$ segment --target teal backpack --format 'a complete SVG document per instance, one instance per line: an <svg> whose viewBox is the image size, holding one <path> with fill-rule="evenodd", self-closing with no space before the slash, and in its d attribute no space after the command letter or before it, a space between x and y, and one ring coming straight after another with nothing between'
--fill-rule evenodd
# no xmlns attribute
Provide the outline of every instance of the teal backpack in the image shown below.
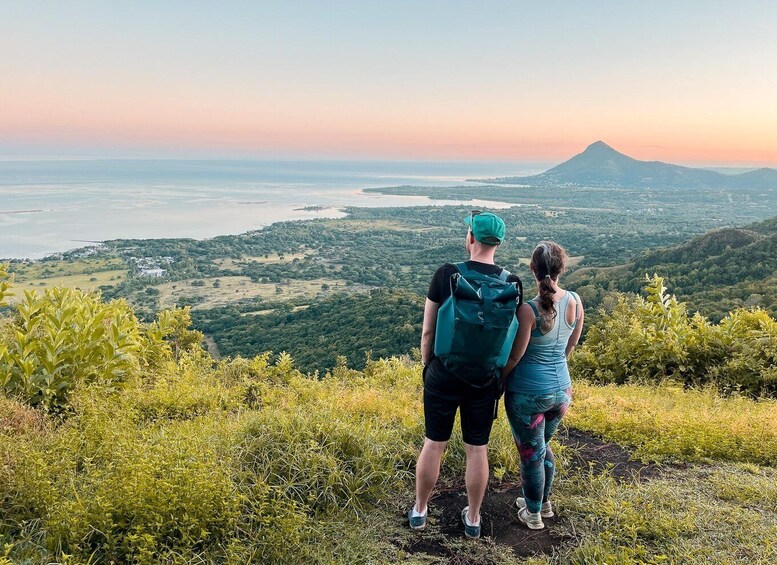
<svg viewBox="0 0 777 565"><path fill-rule="evenodd" d="M447 368L458 377L474 386L487 386L492 384L500 368L506 365L518 327L516 311L520 298L520 290L515 282L506 282L511 273L503 269L500 275L487 275L467 268L466 263L454 264L459 272L450 277L451 294L438 310L434 347L434 353Z"/></svg>

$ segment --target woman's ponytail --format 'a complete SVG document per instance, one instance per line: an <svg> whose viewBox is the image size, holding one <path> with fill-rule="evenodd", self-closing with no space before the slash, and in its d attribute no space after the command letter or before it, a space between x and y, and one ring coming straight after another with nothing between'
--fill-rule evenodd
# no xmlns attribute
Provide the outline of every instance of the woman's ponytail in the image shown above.
<svg viewBox="0 0 777 565"><path fill-rule="evenodd" d="M541 328L543 332L549 331L554 325L557 312L553 298L554 294L553 281L557 281L560 274L564 271L567 257L565 250L557 243L550 241L540 241L532 254L531 261L531 267L538 281L539 293Z"/></svg>

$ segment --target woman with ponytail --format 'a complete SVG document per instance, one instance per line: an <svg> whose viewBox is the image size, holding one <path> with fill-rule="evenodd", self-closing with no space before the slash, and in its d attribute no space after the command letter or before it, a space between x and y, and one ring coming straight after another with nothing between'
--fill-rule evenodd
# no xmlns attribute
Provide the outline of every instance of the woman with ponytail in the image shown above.
<svg viewBox="0 0 777 565"><path fill-rule="evenodd" d="M571 381L566 359L576 346L582 332L584 312L580 299L576 294L559 287L559 277L565 270L567 255L561 246L551 241L541 241L532 253L530 267L538 285L538 295L520 306L518 311L519 327L508 363L501 373L506 381L505 407L519 454L524 495L515 500L519 511L518 518L531 529L544 529L543 517L548 518L554 515L549 497L555 472L555 459L548 445L571 401Z"/></svg>

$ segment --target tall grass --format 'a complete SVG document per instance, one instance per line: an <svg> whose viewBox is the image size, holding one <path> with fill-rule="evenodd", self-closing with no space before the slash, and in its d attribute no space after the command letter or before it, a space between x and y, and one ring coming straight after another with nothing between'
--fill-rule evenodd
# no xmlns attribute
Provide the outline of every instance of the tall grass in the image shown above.
<svg viewBox="0 0 777 565"><path fill-rule="evenodd" d="M637 456L650 460L708 461L713 460L746 462L770 465L777 463L777 400L755 400L738 396L723 398L713 389L685 390L678 386L666 385L653 387L634 385L620 385L595 386L581 381L574 384L573 406L567 417L568 425L592 432L612 441L635 447Z"/></svg>

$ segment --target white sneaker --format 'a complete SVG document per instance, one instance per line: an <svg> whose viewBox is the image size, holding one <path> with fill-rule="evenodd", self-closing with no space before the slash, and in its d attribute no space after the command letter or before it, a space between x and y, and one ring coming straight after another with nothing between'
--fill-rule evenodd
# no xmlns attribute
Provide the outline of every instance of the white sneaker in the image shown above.
<svg viewBox="0 0 777 565"><path fill-rule="evenodd" d="M550 518L554 516L554 511L553 511L551 502L547 501L542 503L541 509L540 513L543 518ZM525 498L521 497L517 497L515 503L516 507L519 509L526 507L526 503Z"/></svg>
<svg viewBox="0 0 777 565"><path fill-rule="evenodd" d="M528 528L535 530L544 529L544 524L542 520L541 513L533 513L529 512L527 508L523 506L518 514L518 518L522 523L526 524Z"/></svg>

